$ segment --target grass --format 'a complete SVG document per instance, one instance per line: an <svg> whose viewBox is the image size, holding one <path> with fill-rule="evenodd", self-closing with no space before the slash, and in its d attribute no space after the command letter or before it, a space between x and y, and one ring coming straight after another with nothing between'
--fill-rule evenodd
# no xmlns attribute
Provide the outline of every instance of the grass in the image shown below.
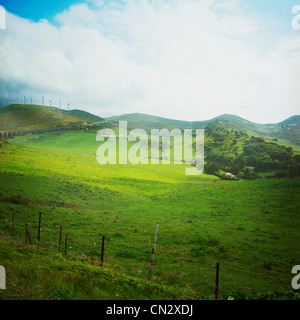
<svg viewBox="0 0 300 320"><path fill-rule="evenodd" d="M138 279L120 274L107 268L102 268L96 265L92 265L78 260L66 258L61 254L42 251L32 250L7 239L1 239L0 244L0 257L1 261L5 260L7 273L7 290L2 290L0 294L0 299L25 299L44 300L48 299L55 300L80 299L80 300L105 299L165 299L175 297L178 293L176 290L143 280Z"/></svg>
<svg viewBox="0 0 300 320"><path fill-rule="evenodd" d="M44 295L32 294L31 298L75 299L82 298L117 299L110 290L112 284L108 281L103 293L96 290L90 293L83 282L73 286L80 275L72 275L72 265L78 263L88 270L99 267L102 235L106 235L105 258L105 270L112 276L117 276L124 280L123 299L153 299L157 297L175 299L214 299L215 264L218 260L221 266L220 283L220 294L225 299L230 295L254 297L269 293L289 291L292 277L291 268L300 261L298 242L300 226L300 217L298 213L300 181L265 179L250 181L222 181L211 175L186 176L181 165L99 165L94 156L100 142L96 142L95 134L78 131L65 131L58 136L55 132L18 137L0 148L0 222L2 245L0 264L6 266L10 275L18 278L24 291L33 289L37 282ZM18 249L25 244L24 230L26 222L36 247L38 214L42 210L41 247L43 252L39 254L28 249ZM47 283L36 275L51 263L69 276L62 275L66 289L60 289L60 277ZM147 278L156 221L159 227L152 282L143 282ZM61 257L57 254L59 229L63 224L63 233L68 235L68 259ZM11 212L15 213L15 248L7 240L11 232ZM128 278L143 284L140 291L136 293L125 285ZM151 294L151 285L159 285L160 295ZM87 286L98 280L91 273ZM20 271L23 267L27 270L24 274Z"/></svg>

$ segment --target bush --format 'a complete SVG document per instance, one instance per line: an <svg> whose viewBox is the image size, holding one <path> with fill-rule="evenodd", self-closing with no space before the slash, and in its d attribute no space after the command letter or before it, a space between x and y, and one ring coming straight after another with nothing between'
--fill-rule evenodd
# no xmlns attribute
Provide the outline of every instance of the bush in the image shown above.
<svg viewBox="0 0 300 320"><path fill-rule="evenodd" d="M254 170L245 169L245 171L239 174L239 178L246 179L251 179L249 180L257 179L258 177Z"/></svg>
<svg viewBox="0 0 300 320"><path fill-rule="evenodd" d="M213 162L209 162L205 165L204 169L205 173L210 174L216 174L216 172L220 170L220 166L217 164Z"/></svg>

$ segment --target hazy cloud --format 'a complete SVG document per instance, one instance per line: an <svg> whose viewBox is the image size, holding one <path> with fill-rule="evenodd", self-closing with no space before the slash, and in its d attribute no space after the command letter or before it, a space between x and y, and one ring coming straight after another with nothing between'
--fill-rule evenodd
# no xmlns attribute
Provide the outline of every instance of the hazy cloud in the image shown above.
<svg viewBox="0 0 300 320"><path fill-rule="evenodd" d="M228 0L221 5L211 0L201 0L137 1L131 0L122 5L113 1L91 1L87 4L74 5L56 16L54 25L45 20L35 23L7 13L7 30L0 30L0 95L3 100L11 99L20 103L24 95L33 97L33 103L40 103L43 94L47 104L51 98L56 106L60 97L64 108L70 100L72 107L79 107L103 116L133 112L142 112L186 120L206 119L224 113L233 113L257 122L275 122L299 112L300 63L300 43L299 36L292 35L278 41L271 51L262 50L254 40L261 31L259 21L243 14L238 1Z"/></svg>

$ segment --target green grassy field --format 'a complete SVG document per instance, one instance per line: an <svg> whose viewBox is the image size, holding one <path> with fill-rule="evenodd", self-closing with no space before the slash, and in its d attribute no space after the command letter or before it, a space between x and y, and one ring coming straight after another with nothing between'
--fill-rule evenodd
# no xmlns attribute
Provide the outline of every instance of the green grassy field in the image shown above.
<svg viewBox="0 0 300 320"><path fill-rule="evenodd" d="M264 179L249 181L224 181L210 175L186 176L183 165L98 165L95 154L99 144L94 133L76 131L64 131L17 137L0 147L0 215L1 241L0 264L6 266L8 275L23 289L19 292L13 285L0 294L0 298L12 298L71 299L85 298L106 299L214 299L215 263L220 261L220 298L274 298L282 296L291 290L291 268L300 262L300 253L298 241L300 227L299 204L299 179L289 180ZM27 223L36 248L38 215L42 210L41 252L25 247L25 223ZM151 283L147 281L153 239L156 222L160 222ZM63 235L68 234L68 257L57 254L60 225L63 225ZM106 236L104 268L99 268L102 235ZM10 240L12 211L15 213L15 241ZM84 271L90 276L84 276L85 281L79 281ZM53 274L53 281L46 278L47 273ZM82 271L73 274L73 268Z"/></svg>

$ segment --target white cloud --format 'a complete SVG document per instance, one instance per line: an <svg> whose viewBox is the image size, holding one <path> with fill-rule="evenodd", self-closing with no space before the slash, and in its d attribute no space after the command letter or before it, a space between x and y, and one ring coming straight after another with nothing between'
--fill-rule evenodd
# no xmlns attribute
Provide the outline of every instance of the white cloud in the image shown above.
<svg viewBox="0 0 300 320"><path fill-rule="evenodd" d="M142 112L180 119L192 120L205 119L224 113L233 113L257 122L275 122L298 112L300 76L299 68L300 46L299 37L293 36L280 40L272 52L264 52L252 41L260 31L259 22L243 15L238 1L228 0L219 5L210 0L197 0L141 1L131 0L122 5L113 1L90 1L90 7L86 4L75 5L56 16L56 25L44 20L37 24L7 13L7 29L0 33L0 89L2 98L21 100L24 95L31 95L35 103L40 103L42 94L57 104L60 97L64 107L70 100L72 105L104 116L132 112Z"/></svg>

